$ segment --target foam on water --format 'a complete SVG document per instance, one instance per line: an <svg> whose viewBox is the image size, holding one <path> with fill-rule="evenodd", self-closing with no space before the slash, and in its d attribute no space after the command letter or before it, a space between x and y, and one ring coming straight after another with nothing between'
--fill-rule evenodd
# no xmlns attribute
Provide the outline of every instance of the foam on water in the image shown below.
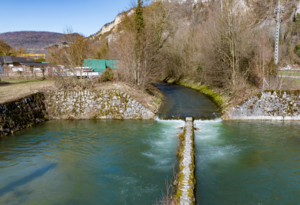
<svg viewBox="0 0 300 205"><path fill-rule="evenodd" d="M298 164L299 158L299 123L254 122L222 121L195 121L196 125L204 131L195 133L196 161L197 193L197 204L297 204L299 201L299 169Z"/></svg>
<svg viewBox="0 0 300 205"><path fill-rule="evenodd" d="M186 122L184 120L178 119L160 119L159 116L156 116L154 120L158 122L167 123L179 123L183 124Z"/></svg>

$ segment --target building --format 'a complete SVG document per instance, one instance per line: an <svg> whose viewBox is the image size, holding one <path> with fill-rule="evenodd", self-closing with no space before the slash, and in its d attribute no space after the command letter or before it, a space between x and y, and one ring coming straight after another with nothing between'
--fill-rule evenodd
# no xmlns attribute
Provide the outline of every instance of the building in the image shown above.
<svg viewBox="0 0 300 205"><path fill-rule="evenodd" d="M43 63L30 59L21 57L5 56L0 56L0 61L1 69L0 73L3 74L7 75L7 76L22 72L24 76L25 75L32 75L33 72L42 71L42 69L44 69L48 70L48 67L51 65L47 63Z"/></svg>
<svg viewBox="0 0 300 205"><path fill-rule="evenodd" d="M22 54L22 58L23 57L27 58L25 57L30 58L37 59L41 58L45 58L45 54Z"/></svg>
<svg viewBox="0 0 300 205"><path fill-rule="evenodd" d="M83 67L90 68L88 69L94 70L94 71L99 73L99 75L104 71L105 71L107 67L111 68L112 69L117 69L118 67L118 63L121 62L117 60L113 60L95 59L85 59L83 65Z"/></svg>

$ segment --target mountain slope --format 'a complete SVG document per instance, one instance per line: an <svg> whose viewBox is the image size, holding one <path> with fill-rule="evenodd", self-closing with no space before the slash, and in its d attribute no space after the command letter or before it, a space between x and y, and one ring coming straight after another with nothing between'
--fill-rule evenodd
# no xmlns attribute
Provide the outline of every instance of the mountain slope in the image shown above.
<svg viewBox="0 0 300 205"><path fill-rule="evenodd" d="M11 46L0 39L0 53L1 51L4 52L9 51L13 48Z"/></svg>
<svg viewBox="0 0 300 205"><path fill-rule="evenodd" d="M15 48L20 45L21 46L27 49L42 49L50 44L56 43L56 42L60 41L61 38L63 38L64 34L51 32L46 32L26 31L22 31L18 32L12 32L0 33L0 39L7 43Z"/></svg>

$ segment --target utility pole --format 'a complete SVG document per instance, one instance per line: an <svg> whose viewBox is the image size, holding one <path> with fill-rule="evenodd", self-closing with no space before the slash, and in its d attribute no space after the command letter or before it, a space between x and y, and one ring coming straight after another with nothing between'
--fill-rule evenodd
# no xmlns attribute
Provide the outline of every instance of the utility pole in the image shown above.
<svg viewBox="0 0 300 205"><path fill-rule="evenodd" d="M276 22L277 22L275 38L275 52L274 57L276 66L278 64L279 56L279 46L280 34L280 30L281 16L283 12L284 14L284 7L281 7L280 4L280 0L278 0L277 8L275 8L274 13L276 16Z"/></svg>
<svg viewBox="0 0 300 205"><path fill-rule="evenodd" d="M223 14L223 0L221 0L221 11Z"/></svg>

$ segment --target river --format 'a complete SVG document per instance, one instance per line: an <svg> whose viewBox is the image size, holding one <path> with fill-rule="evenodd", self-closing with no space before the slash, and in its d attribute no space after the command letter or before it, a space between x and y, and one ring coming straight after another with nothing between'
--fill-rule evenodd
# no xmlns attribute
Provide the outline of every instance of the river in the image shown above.
<svg viewBox="0 0 300 205"><path fill-rule="evenodd" d="M45 123L34 128L25 130L0 141L0 204L22 204L29 205L87 204L154 204L159 201L165 188L165 181L173 177L173 169L176 165L177 159L175 153L178 144L175 126L179 125L184 126L184 121L116 121L110 120L63 121L59 120Z"/></svg>
<svg viewBox="0 0 300 205"><path fill-rule="evenodd" d="M201 94L196 90L177 85L171 84L157 84L158 88L164 93L164 102L161 107L159 111L158 115L160 119L181 119L185 120L186 117L192 117L195 119L214 119L220 117L220 113L219 113L218 108L214 103L205 96Z"/></svg>
<svg viewBox="0 0 300 205"><path fill-rule="evenodd" d="M196 121L196 126L202 128L203 132L195 132L196 161L196 175L197 181L196 192L197 204L222 204L226 205L237 204L299 204L300 200L299 196L300 188L300 122L247 121L227 121L215 120L213 121Z"/></svg>
<svg viewBox="0 0 300 205"><path fill-rule="evenodd" d="M222 121L219 117L218 109L208 98L194 90L180 86L160 84L159 88L165 93L165 101L160 111L159 118L154 121L108 120L50 121L35 127L17 133L5 139L0 139L0 204L23 204L27 205L44 204L54 205L81 204L156 204L162 197L165 190L166 181L173 179L173 167L177 167L177 158L175 154L178 146L177 131L176 126L184 126L184 121L175 119L191 115L196 118L195 124L204 131L195 133L196 163L196 204L296 204L300 202L298 195L300 186L300 168L298 164L300 160L300 122ZM161 120L161 118L174 118L171 120Z"/></svg>

